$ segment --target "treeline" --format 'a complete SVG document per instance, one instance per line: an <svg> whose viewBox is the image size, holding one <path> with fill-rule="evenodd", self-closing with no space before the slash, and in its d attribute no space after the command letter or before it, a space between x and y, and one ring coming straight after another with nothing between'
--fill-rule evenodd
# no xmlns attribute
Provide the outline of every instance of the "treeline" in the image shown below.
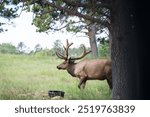
<svg viewBox="0 0 150 117"><path fill-rule="evenodd" d="M0 44L0 53L3 54L28 54L27 50L28 48L27 49L23 42L20 42L17 47L16 47L10 43L4 43Z"/></svg>
<svg viewBox="0 0 150 117"><path fill-rule="evenodd" d="M32 51L30 50L29 49L23 42L20 42L17 47L16 47L10 43L4 43L0 44L0 54L20 54L31 55L42 56L40 57L45 56L55 56L55 52L58 51L62 53L64 53L63 47L62 46L62 42L61 44L60 40L56 40L53 45L53 48L49 49L47 48L43 49L40 44L37 44ZM105 43L102 43L98 45L99 51L99 56L102 57L109 57L110 53L109 55L109 46L107 42L103 42ZM83 51L82 44L78 47L74 48L70 48L69 51L69 52L72 57L75 57L81 55ZM85 49L89 49L91 48L87 48Z"/></svg>

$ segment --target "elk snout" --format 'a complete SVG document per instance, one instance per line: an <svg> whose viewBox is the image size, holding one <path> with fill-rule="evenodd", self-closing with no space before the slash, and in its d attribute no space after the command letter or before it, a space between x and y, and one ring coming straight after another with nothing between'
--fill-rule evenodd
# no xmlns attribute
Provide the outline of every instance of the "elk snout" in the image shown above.
<svg viewBox="0 0 150 117"><path fill-rule="evenodd" d="M61 67L59 66L57 66L57 69L61 69Z"/></svg>

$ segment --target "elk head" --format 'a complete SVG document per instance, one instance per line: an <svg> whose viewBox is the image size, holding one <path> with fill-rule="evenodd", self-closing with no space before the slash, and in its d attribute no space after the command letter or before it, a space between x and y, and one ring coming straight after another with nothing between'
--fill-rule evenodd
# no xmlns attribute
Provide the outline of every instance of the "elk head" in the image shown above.
<svg viewBox="0 0 150 117"><path fill-rule="evenodd" d="M57 57L64 60L64 62L57 66L58 69L62 69L63 70L68 69L69 65L75 64L74 61L77 60L81 59L91 52L91 50L87 51L86 50L85 46L83 44L83 50L84 48L82 55L79 57L73 58L69 57L69 56L68 52L69 48L73 43L70 43L70 45L67 39L66 42L66 46L67 47L63 46L65 53L66 54L63 54L57 51L56 52Z"/></svg>

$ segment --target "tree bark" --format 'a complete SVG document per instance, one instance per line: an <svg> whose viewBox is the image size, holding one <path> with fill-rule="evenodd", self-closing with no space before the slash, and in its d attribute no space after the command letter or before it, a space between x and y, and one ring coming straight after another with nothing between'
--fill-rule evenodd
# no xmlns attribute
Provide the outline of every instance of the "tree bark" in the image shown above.
<svg viewBox="0 0 150 117"><path fill-rule="evenodd" d="M139 91L140 89L140 87L139 82L140 84L139 77L139 67L140 67L138 63L139 63L138 46L137 39L136 41L137 35L135 21L135 17L134 6L131 0L113 0L112 5L112 9L111 14L112 12L110 32L112 38L111 47L112 70L113 82L113 88L112 93L113 99L139 99L140 95Z"/></svg>
<svg viewBox="0 0 150 117"><path fill-rule="evenodd" d="M96 33L96 29L95 24L90 24L88 28L88 33L90 45L92 52L92 57L94 58L98 58L98 49L96 41L96 35L95 37Z"/></svg>

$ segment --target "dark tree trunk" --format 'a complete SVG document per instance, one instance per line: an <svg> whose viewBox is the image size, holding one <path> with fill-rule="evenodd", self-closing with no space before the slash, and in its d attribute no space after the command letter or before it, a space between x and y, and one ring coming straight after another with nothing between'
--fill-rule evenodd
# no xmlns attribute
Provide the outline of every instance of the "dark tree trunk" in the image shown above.
<svg viewBox="0 0 150 117"><path fill-rule="evenodd" d="M135 22L135 13L134 6L131 0L113 0L112 4L112 8L113 8L111 12L112 14L111 20L112 20L110 29L111 37L112 37L111 48L112 69L113 79L113 88L112 93L113 99L139 99L140 95L139 91L140 89L140 84L139 77L140 77L139 73L140 67L138 63L139 63L138 46L137 34Z"/></svg>
<svg viewBox="0 0 150 117"><path fill-rule="evenodd" d="M96 33L96 29L95 24L90 24L92 25L89 25L88 29L88 33L90 44L90 45L92 52L92 57L94 58L98 58L98 50L96 40L96 35L95 37Z"/></svg>

